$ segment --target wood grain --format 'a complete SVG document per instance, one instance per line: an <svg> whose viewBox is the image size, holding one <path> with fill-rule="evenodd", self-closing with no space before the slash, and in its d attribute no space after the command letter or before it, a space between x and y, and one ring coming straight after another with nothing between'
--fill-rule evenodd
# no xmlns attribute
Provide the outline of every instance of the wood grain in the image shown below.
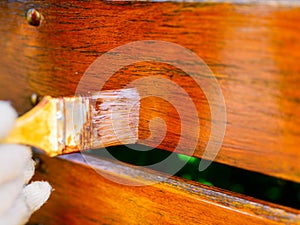
<svg viewBox="0 0 300 225"><path fill-rule="evenodd" d="M228 192L176 178L167 178L165 175L100 158L87 156L83 159L81 154L69 155L63 159L59 158L50 158L41 155L41 163L35 178L49 181L54 189L49 201L31 218L31 223L52 225L61 224L70 224L74 225L81 224L91 225L96 224L203 224L207 225L214 224L231 224L236 225L245 224L300 224L300 211L271 204L242 196L238 196ZM150 183L153 185L140 186L124 185L125 184L145 185ZM86 161L93 164L93 169Z"/></svg>
<svg viewBox="0 0 300 225"><path fill-rule="evenodd" d="M298 144L300 133L299 89L300 55L300 8L281 6L187 3L174 3L77 1L57 1L52 0L45 2L35 1L24 3L16 3L0 2L0 23L0 98L11 100L21 114L30 109L29 97L33 91L41 95L61 96L74 94L78 83L88 66L98 57L109 50L127 43L140 40L157 40L173 42L190 49L206 62L217 78L225 99L227 114L227 127L221 150L215 160L219 162L266 174L300 182L300 156ZM211 130L210 112L208 103L202 90L196 87L192 79L182 71L169 65L152 62L141 62L119 70L105 85L105 89L114 89L123 87L131 81L148 76L167 78L184 88L194 102L199 114L201 131L194 156L201 157L207 144ZM180 117L173 106L165 101L155 98L143 99L140 124L140 143L153 146L161 136L157 135L151 140L142 140L149 136L149 120L157 116L165 120L167 127L167 135L158 147L173 152L180 138ZM34 5L42 14L44 19L38 28L29 26L24 18L24 11ZM180 96L172 96L180 103L185 100ZM191 131L184 141L188 144ZM86 85L86 89L90 90L93 84ZM187 149L179 149L183 153L187 153ZM101 81L101 75L95 79ZM191 121L190 128L195 125Z"/></svg>

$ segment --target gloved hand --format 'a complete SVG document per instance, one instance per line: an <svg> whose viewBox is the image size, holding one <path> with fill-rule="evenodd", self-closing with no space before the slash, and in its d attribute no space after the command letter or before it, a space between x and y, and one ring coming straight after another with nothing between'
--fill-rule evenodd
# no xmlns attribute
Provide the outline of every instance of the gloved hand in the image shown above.
<svg viewBox="0 0 300 225"><path fill-rule="evenodd" d="M15 144L0 144L0 225L21 225L26 223L29 219L32 213L41 207L50 196L51 188L48 182L33 182L27 185L34 173L34 162L31 157L31 151L29 147ZM0 101L0 140L5 137L9 133L13 126L17 116L17 114L8 102Z"/></svg>

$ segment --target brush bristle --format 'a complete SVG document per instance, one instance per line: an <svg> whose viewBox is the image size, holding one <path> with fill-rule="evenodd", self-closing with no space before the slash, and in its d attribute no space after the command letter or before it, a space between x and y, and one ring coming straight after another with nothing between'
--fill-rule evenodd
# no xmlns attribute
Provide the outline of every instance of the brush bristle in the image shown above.
<svg viewBox="0 0 300 225"><path fill-rule="evenodd" d="M136 143L138 136L138 130L139 114L140 102L139 96L137 90L132 88L133 89L126 89L111 91L107 91L101 92L97 94L92 95L90 104L92 108L92 147L97 148L115 145L124 144L129 144Z"/></svg>
<svg viewBox="0 0 300 225"><path fill-rule="evenodd" d="M107 147L117 145L132 144L137 142L138 136L139 111L140 105L140 98L138 92L134 87L129 89L124 89L104 91L98 92L86 97L81 97L63 98L63 103L57 108L64 108L64 121L63 138L59 138L62 142L63 148L62 153L67 153L82 150Z"/></svg>

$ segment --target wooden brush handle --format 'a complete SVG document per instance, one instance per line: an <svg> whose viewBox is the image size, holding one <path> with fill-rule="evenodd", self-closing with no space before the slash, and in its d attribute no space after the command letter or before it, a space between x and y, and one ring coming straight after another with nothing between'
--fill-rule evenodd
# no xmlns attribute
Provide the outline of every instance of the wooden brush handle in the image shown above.
<svg viewBox="0 0 300 225"><path fill-rule="evenodd" d="M43 98L41 102L31 110L22 116L18 118L14 127L10 133L9 136L0 141L3 143L12 143L23 144L33 146L38 148L44 151L50 155L55 155L59 149L57 140L56 113L56 106L54 101L51 101L51 97L48 96Z"/></svg>

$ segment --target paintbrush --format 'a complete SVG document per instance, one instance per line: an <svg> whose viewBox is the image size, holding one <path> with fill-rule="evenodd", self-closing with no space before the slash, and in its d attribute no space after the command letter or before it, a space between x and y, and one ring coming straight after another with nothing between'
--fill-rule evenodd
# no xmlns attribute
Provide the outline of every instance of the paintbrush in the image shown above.
<svg viewBox="0 0 300 225"><path fill-rule="evenodd" d="M54 98L47 96L42 99L34 108L22 116L18 118L14 127L8 137L0 141L3 143L15 143L33 146L42 150L50 156L90 149L99 148L117 145L131 144L136 143L138 136L138 131L140 98L136 88L127 88L129 89L110 90L93 93L86 96L81 96Z"/></svg>

